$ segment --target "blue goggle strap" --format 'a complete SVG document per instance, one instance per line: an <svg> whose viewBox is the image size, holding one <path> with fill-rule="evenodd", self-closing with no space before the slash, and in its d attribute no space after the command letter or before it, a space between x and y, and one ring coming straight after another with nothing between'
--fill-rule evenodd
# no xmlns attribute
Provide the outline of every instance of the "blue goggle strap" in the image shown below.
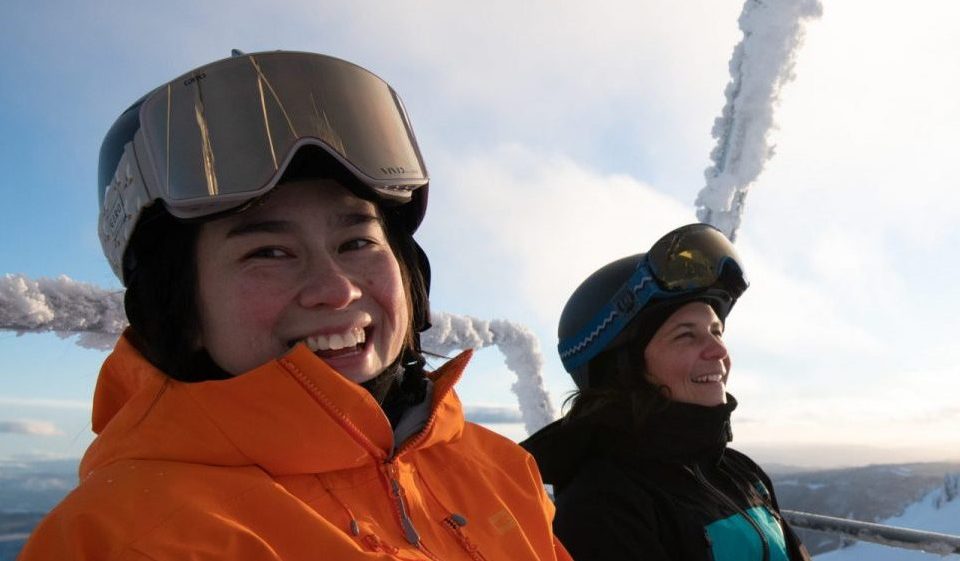
<svg viewBox="0 0 960 561"><path fill-rule="evenodd" d="M658 284L644 259L631 276L604 307L596 314L588 324L574 335L559 342L558 347L562 363L568 371L572 371L586 364L609 345L634 317L654 296L665 294Z"/></svg>

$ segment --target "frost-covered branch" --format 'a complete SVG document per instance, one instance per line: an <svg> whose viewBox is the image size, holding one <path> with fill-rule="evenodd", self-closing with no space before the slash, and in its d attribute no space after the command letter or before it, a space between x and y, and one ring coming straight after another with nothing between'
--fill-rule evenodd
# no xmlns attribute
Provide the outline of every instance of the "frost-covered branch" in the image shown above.
<svg viewBox="0 0 960 561"><path fill-rule="evenodd" d="M712 133L718 142L711 154L713 165L705 170L706 186L699 192L696 202L698 219L718 227L733 241L739 229L748 188L756 180L774 151L768 140L768 133L774 126L774 109L778 102L783 86L794 78L794 68L797 51L803 40L805 20L821 16L822 8L819 0L747 0L738 21L744 37L735 48L729 64L731 79L725 91L727 100L721 114L715 121Z"/></svg>
<svg viewBox="0 0 960 561"><path fill-rule="evenodd" d="M64 338L79 334L77 344L87 348L110 350L127 324L123 306L123 291L107 291L90 284L75 281L65 276L33 280L21 275L6 274L0 278L0 329L10 330L20 334L30 332L53 332Z"/></svg>
<svg viewBox="0 0 960 561"><path fill-rule="evenodd" d="M542 378L543 361L538 339L527 327L504 320L485 320L441 312L432 314L433 327L422 335L423 348L442 354L460 349L496 346L503 353L507 367L516 374L517 380L511 388L518 398L521 413L527 432L531 434L554 420L557 416Z"/></svg>
<svg viewBox="0 0 960 561"><path fill-rule="evenodd" d="M123 292L104 290L93 285L75 281L65 276L32 280L24 276L8 274L0 277L0 330L9 330L21 334L31 332L54 332L63 337L79 335L77 343L84 347L109 351L127 324L123 306ZM543 360L537 337L524 326L504 320L484 320L440 312L433 314L433 328L423 334L423 348L442 354L463 349L496 346L504 355L507 368L516 373L517 379L511 388L518 397L522 417L527 431L531 433L555 419L556 415L542 379Z"/></svg>

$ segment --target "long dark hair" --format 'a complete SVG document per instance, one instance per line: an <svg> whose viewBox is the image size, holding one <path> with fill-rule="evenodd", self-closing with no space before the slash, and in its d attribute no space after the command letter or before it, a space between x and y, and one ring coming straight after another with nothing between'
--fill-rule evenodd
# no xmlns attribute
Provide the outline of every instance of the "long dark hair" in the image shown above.
<svg viewBox="0 0 960 561"><path fill-rule="evenodd" d="M127 336L147 360L171 378L186 382L226 379L231 376L214 362L205 349L199 346L200 328L196 250L201 224L217 217L207 217L201 220L181 220L174 217L158 203L144 212L131 239L125 257L127 288L124 300L125 309L131 328ZM280 184L308 179L329 179L339 183L358 196L373 201L379 209L387 239L399 265L409 318L402 351L399 359L405 370L422 374L425 362L420 349L418 334L423 317L429 317L427 265L413 238L395 217L395 209L381 205L358 180L338 162L318 148L308 147L300 150L288 166ZM245 205L242 210L258 203L262 198Z"/></svg>
<svg viewBox="0 0 960 561"><path fill-rule="evenodd" d="M571 407L565 417L570 420L612 414L627 414L635 430L642 428L650 416L667 408L670 404L669 389L662 385L655 384L648 379L644 356L645 344L633 344L628 340L623 344L599 354L588 364L590 385L571 394L564 402Z"/></svg>

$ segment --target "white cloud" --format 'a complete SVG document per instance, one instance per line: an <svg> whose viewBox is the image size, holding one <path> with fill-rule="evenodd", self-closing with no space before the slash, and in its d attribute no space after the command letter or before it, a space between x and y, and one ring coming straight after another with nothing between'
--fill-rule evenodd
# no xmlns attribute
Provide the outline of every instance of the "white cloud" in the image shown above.
<svg viewBox="0 0 960 561"><path fill-rule="evenodd" d="M616 258L643 251L661 234L678 225L695 221L690 207L656 191L649 186L625 176L601 175L565 157L537 152L517 145L501 147L490 153L476 154L453 165L445 161L439 165L443 182L452 186L449 190L431 195L432 215L424 235L429 238L455 231L464 232L457 240L457 250L481 266L496 263L499 270L509 275L479 280L484 283L494 279L503 291L520 291L543 322L554 325L564 302L575 287L593 271Z"/></svg>
<svg viewBox="0 0 960 561"><path fill-rule="evenodd" d="M45 421L23 420L13 420L9 421L0 421L0 433L5 433L35 436L55 436L64 434L53 423Z"/></svg>
<svg viewBox="0 0 960 561"><path fill-rule="evenodd" d="M522 419L521 412L517 407L494 404L485 405L477 404L468 404L464 406L464 414L467 420L477 423L509 423L522 424Z"/></svg>
<svg viewBox="0 0 960 561"><path fill-rule="evenodd" d="M475 272L489 268L510 273L506 276L481 277L478 282L496 281L499 289L492 295L519 290L544 325L555 326L564 303L577 285L596 269L617 258L644 251L660 236L679 225L695 221L692 205L677 200L648 185L625 176L601 174L567 158L513 145L457 163L455 168L442 161L439 175L454 188L433 196L428 239L452 231L470 232L458 238L457 251L469 257ZM734 337L768 353L819 352L829 349L851 353L875 350L879 343L869 331L837 314L837 302L815 282L804 281L769 261L745 239L740 250L753 285L736 308ZM797 329L815 324L817 329Z"/></svg>
<svg viewBox="0 0 960 561"><path fill-rule="evenodd" d="M805 279L794 269L786 268L763 252L758 251L749 244L750 240L741 240L739 250L752 285L738 303L729 320L730 331L728 337L732 341L741 342L750 349L791 358L794 362L819 353L838 352L843 355L876 351L881 345L869 328L845 317L835 296L814 279Z"/></svg>
<svg viewBox="0 0 960 561"><path fill-rule="evenodd" d="M68 409L91 410L91 402L82 400L61 399L28 398L20 397L0 396L0 405L7 406L29 407L63 409Z"/></svg>

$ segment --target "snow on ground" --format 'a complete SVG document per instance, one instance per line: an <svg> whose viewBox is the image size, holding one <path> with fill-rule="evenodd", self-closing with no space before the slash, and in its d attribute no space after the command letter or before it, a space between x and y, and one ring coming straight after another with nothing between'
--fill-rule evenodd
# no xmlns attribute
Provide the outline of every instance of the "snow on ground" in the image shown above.
<svg viewBox="0 0 960 561"><path fill-rule="evenodd" d="M880 522L887 525L960 536L960 497L956 496L956 483L954 480L952 493L947 493L946 487L940 487L928 494L922 499L906 508L902 515ZM815 556L816 561L931 561L935 559L956 559L957 556L944 557L934 554L896 548L858 541L855 545L842 549Z"/></svg>

